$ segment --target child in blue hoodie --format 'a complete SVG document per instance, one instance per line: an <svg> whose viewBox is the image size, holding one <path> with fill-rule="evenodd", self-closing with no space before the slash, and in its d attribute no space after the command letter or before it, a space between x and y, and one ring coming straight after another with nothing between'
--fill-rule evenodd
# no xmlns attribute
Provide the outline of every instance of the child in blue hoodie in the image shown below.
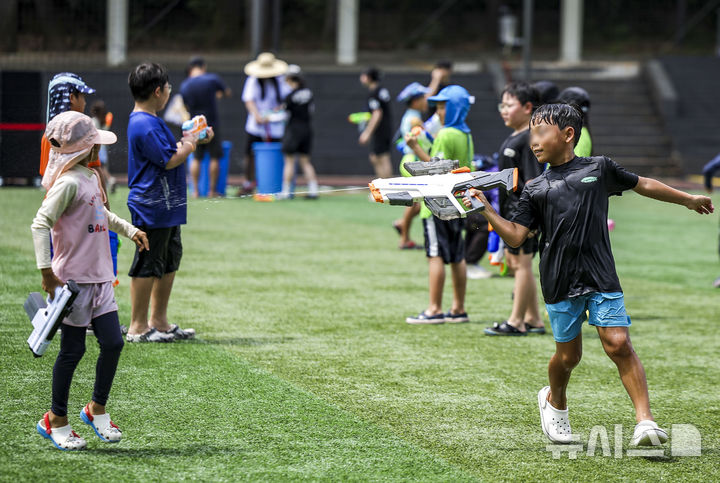
<svg viewBox="0 0 720 483"><path fill-rule="evenodd" d="M463 237L463 219L442 220L433 215L424 203L420 214L423 221L426 253L429 263L430 306L418 315L406 318L406 322L412 324L432 324L469 322L464 306L466 282L465 245ZM460 167L472 167L472 160L474 149L470 130L465 121L471 104L474 100L464 88L458 85L449 85L427 100L436 105L436 111L443 124L434 141L430 155L421 148L416 137L411 132L406 137L406 142L420 160L428 161L435 156L445 159L458 160ZM453 287L453 302L451 308L447 313L443 313L442 298L445 279L445 264L451 264Z"/></svg>

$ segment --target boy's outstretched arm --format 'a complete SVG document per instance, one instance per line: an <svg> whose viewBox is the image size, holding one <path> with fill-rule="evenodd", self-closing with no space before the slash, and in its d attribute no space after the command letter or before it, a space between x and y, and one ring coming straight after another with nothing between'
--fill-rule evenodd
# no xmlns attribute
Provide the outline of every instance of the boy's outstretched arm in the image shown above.
<svg viewBox="0 0 720 483"><path fill-rule="evenodd" d="M476 197L484 204L485 208L481 213L488 221L496 232L508 246L515 248L523 244L530 232L529 228L519 224L507 220L498 214L481 191L471 189L467 191L466 196L463 200L463 204L469 208L472 206L468 197Z"/></svg>
<svg viewBox="0 0 720 483"><path fill-rule="evenodd" d="M710 198L706 196L698 195L694 195L672 188L657 180L650 178L640 177L637 185L633 190L641 195L661 201L682 205L689 209L701 214L709 214L714 212L714 207Z"/></svg>

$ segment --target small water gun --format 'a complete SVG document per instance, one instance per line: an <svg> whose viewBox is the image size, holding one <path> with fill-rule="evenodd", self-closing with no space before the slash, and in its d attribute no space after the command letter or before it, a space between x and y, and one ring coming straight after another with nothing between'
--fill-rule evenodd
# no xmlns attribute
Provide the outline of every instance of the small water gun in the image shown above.
<svg viewBox="0 0 720 483"><path fill-rule="evenodd" d="M409 132L415 136L422 150L428 153L430 152L434 138L426 128L426 123L422 123L419 119L414 119L415 122ZM395 145L399 152L404 153L407 145L401 132L399 132L399 136L395 143Z"/></svg>
<svg viewBox="0 0 720 483"><path fill-rule="evenodd" d="M484 210L485 206L477 197L469 197L472 207L468 210L457 200L466 196L466 191L472 188L483 191L498 187L511 191L517 190L518 173L516 168L509 168L499 172L491 173L479 171L471 172L468 167L458 168L458 161L433 158L429 163L421 161L405 163L404 167L413 176L392 178L378 178L369 183L372 201L394 205L411 206L414 202L423 201L433 214L442 220L446 220L466 217L468 213Z"/></svg>
<svg viewBox="0 0 720 483"><path fill-rule="evenodd" d="M362 133L365 129L372 115L370 112L356 112L350 114L347 119L351 123L357 125L358 132Z"/></svg>
<svg viewBox="0 0 720 483"><path fill-rule="evenodd" d="M348 121L353 124L363 124L368 123L372 116L370 112L355 112L348 115Z"/></svg>
<svg viewBox="0 0 720 483"><path fill-rule="evenodd" d="M203 115L198 115L182 123L182 129L183 133L196 134L199 141L204 141L207 137L207 132L208 126L206 117Z"/></svg>
<svg viewBox="0 0 720 483"><path fill-rule="evenodd" d="M283 110L268 110L261 112L261 116L269 123L282 122L286 121L288 119L288 115L287 111Z"/></svg>
<svg viewBox="0 0 720 483"><path fill-rule="evenodd" d="M69 279L64 286L56 288L53 300L46 303L42 295L37 292L31 292L24 304L24 308L32 323L33 329L27 341L29 347L35 357L41 357L45 352L63 320L72 311L72 305L79 292L77 284Z"/></svg>
<svg viewBox="0 0 720 483"><path fill-rule="evenodd" d="M433 136L426 130L424 125L416 125L411 129L411 133L416 137L420 146L425 152L429 152L432 147L432 144L434 140Z"/></svg>
<svg viewBox="0 0 720 483"><path fill-rule="evenodd" d="M436 112L428 119L423 123L423 128L432 141L436 137L439 132L443 127L443 125L438 116Z"/></svg>

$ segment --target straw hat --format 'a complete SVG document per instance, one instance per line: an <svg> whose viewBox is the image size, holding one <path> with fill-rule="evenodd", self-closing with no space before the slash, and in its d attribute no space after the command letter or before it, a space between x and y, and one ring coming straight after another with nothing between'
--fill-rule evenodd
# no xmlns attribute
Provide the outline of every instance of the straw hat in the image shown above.
<svg viewBox="0 0 720 483"><path fill-rule="evenodd" d="M276 58L273 53L265 52L258 55L257 60L249 62L244 69L246 75L258 78L272 78L286 73L288 69L288 64L285 62Z"/></svg>
<svg viewBox="0 0 720 483"><path fill-rule="evenodd" d="M48 124L44 134L52 146L47 167L41 183L48 191L59 176L73 166L91 151L96 144L112 144L117 141L117 137L114 133L96 128L91 118L81 113L74 111L67 111L56 115Z"/></svg>

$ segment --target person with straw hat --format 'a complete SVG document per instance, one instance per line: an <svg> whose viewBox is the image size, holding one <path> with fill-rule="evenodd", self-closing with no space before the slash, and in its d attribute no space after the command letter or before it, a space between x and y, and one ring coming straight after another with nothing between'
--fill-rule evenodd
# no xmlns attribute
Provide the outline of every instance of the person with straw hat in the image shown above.
<svg viewBox="0 0 720 483"><path fill-rule="evenodd" d="M275 57L273 53L265 52L258 55L257 59L248 63L244 69L244 73L248 76L243 87L242 98L248 112L245 128L247 136L245 152L245 174L246 178L243 188L244 194L252 191L255 185L255 170L252 146L254 142L280 142L284 133L284 118L274 115L280 110L284 99L290 92L290 88L284 81L284 75L288 69L287 63Z"/></svg>

